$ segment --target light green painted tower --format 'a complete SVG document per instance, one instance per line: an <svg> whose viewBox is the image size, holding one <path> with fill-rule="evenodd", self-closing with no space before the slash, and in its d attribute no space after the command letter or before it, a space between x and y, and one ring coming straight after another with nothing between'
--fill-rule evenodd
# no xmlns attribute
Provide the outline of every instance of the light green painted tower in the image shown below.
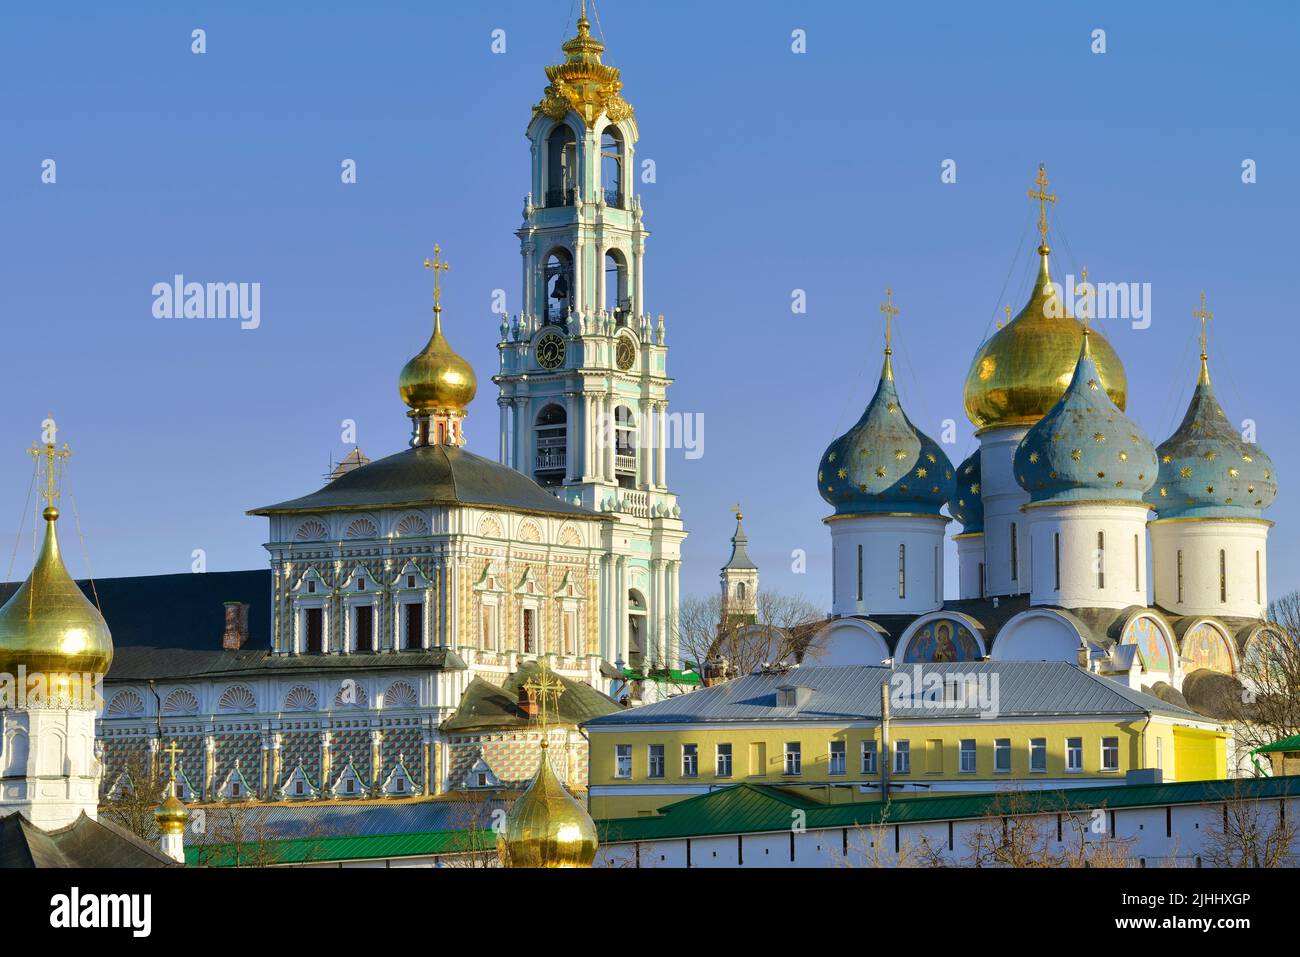
<svg viewBox="0 0 1300 957"><path fill-rule="evenodd" d="M670 437L682 435L680 418L668 414L665 334L662 314L654 320L645 304L645 230L640 199L633 191L634 152L638 134L632 107L622 98L619 70L602 62L603 44L593 36L584 9L575 36L563 45L565 62L546 68L549 83L526 131L531 150L531 185L518 234L522 258L522 306L516 317L502 316L499 349L500 460L529 475L567 501L612 514L601 581L601 639L604 658L639 671L679 667L676 636L681 542L685 536L676 497L667 486L665 453Z"/></svg>

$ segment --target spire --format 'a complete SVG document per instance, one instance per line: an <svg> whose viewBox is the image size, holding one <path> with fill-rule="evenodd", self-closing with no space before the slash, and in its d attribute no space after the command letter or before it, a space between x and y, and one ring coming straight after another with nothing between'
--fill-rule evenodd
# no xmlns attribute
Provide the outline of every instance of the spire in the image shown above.
<svg viewBox="0 0 1300 957"><path fill-rule="evenodd" d="M736 528L731 539L732 549L728 562L723 566L723 570L734 569L753 569L757 567L749 557L747 551L747 537L743 528L743 515L740 505L736 504L731 508L736 518Z"/></svg>
<svg viewBox="0 0 1300 957"><path fill-rule="evenodd" d="M1208 385L1210 381L1208 366L1208 348L1207 325L1214 315L1205 307L1206 296L1203 289L1200 295L1200 309L1192 311L1193 317L1199 319L1201 327L1200 336L1200 370L1197 384Z"/></svg>
<svg viewBox="0 0 1300 957"><path fill-rule="evenodd" d="M166 799L153 811L160 838L160 848L163 853L180 863L185 863L183 841L184 829L189 817L189 812L177 793L176 764L177 755L184 753L173 740L168 748L164 750L171 758L169 780L165 790Z"/></svg>
<svg viewBox="0 0 1300 957"><path fill-rule="evenodd" d="M1091 358L1091 346L1090 342L1091 336L1090 319L1088 313L1089 297L1092 291L1087 282L1088 271L1086 265L1081 268L1081 283L1078 288L1082 295L1080 320L1083 330L1080 358Z"/></svg>
<svg viewBox="0 0 1300 957"><path fill-rule="evenodd" d="M445 260L441 260L441 252L440 245L435 242L434 251L434 256L432 260L426 257L424 261L424 268L433 270L434 282L433 293L434 303L433 310L435 314L435 335L441 334L440 318L442 309L440 302L441 290L441 273L450 270L450 265Z"/></svg>
<svg viewBox="0 0 1300 957"><path fill-rule="evenodd" d="M893 380L893 375L891 358L892 354L892 318L898 315L899 311L892 303L892 288L887 287L886 302L880 305L880 310L884 317L885 342L884 353L885 358L882 373L882 378Z"/></svg>
<svg viewBox="0 0 1300 957"><path fill-rule="evenodd" d="M603 112L615 124L632 116L633 109L620 94L622 86L619 70L601 61L605 45L591 34L584 3L577 24L577 34L561 46L566 58L563 63L546 67L549 83L540 102L534 108L534 113L541 112L553 119L562 120L571 110L578 113L588 128L593 128Z"/></svg>

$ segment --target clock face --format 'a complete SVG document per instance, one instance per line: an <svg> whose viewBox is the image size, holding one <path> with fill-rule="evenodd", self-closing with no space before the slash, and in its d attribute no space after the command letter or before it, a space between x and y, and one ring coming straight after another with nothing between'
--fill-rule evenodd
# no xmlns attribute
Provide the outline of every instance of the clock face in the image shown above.
<svg viewBox="0 0 1300 957"><path fill-rule="evenodd" d="M537 362L542 368L550 370L559 368L563 364L565 356L565 344L563 338L557 334L552 332L544 335L536 344L535 351Z"/></svg>
<svg viewBox="0 0 1300 957"><path fill-rule="evenodd" d="M624 336L617 341L615 358L617 366L620 370L627 371L633 366L636 356L636 346L630 337Z"/></svg>

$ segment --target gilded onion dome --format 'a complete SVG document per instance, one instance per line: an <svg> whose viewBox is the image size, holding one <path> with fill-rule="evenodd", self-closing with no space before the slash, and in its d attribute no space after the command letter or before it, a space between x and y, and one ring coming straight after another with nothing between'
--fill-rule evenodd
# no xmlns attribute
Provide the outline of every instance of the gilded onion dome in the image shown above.
<svg viewBox="0 0 1300 957"><path fill-rule="evenodd" d="M978 448L957 467L952 496L948 504L950 513L963 527L963 534L983 533L984 529L984 512L981 488L981 466L980 451Z"/></svg>
<svg viewBox="0 0 1300 957"><path fill-rule="evenodd" d="M59 510L51 504L42 511L46 525L44 542L30 575L0 610L0 673L16 674L20 665L30 674L106 673L113 657L111 634L102 615L86 597L68 572L61 557L56 528Z"/></svg>
<svg viewBox="0 0 1300 957"><path fill-rule="evenodd" d="M585 868L592 866L598 846L598 838L595 824L585 808L560 783L550 766L544 742L538 769L525 791L509 809L497 838L498 856L503 866L514 868Z"/></svg>
<svg viewBox="0 0 1300 957"><path fill-rule="evenodd" d="M1276 499L1277 485L1272 461L1256 444L1245 442L1225 414L1214 393L1208 369L1208 357L1203 344L1198 382L1186 413L1178 429L1158 447L1159 469L1157 482L1146 496L1147 501L1156 508L1159 518L1256 518Z"/></svg>
<svg viewBox="0 0 1300 957"><path fill-rule="evenodd" d="M940 446L912 424L903 411L896 389L891 361L891 350L887 346L879 385L859 420L849 431L832 442L823 455L818 470L818 490L822 498L834 507L836 515L873 514L906 512L938 515L942 506L950 500L954 476L952 464Z"/></svg>
<svg viewBox="0 0 1300 957"><path fill-rule="evenodd" d="M451 348L441 330L440 275L448 266L440 258L440 247L435 246L435 259L425 261L425 267L435 271L434 299L435 324L431 337L421 352L409 360L403 368L399 380L399 391L402 399L414 412L453 411L464 411L476 394L477 386L476 377L471 365Z"/></svg>
<svg viewBox="0 0 1300 957"><path fill-rule="evenodd" d="M590 34L590 22L585 16L585 1L577 25L577 34L561 46L566 56L564 63L546 67L546 74L550 82L544 92L543 98L534 108L535 113L542 113L553 119L561 120L572 110L577 112L588 127L593 127L602 114L615 124L633 115L633 109L621 95L622 83L618 69L601 61L605 46Z"/></svg>
<svg viewBox="0 0 1300 957"><path fill-rule="evenodd" d="M183 834L189 815L188 809L175 793L175 782L168 787L168 797L154 810L154 817L160 833L165 834Z"/></svg>
<svg viewBox="0 0 1300 957"><path fill-rule="evenodd" d="M1050 410L1025 435L1013 456L1016 481L1030 494L1031 503L1139 501L1155 481L1158 469L1155 450L1140 428L1126 416L1103 386L1102 376L1090 346L1095 335L1089 329L1083 334L1081 351L1067 389Z"/></svg>
<svg viewBox="0 0 1300 957"><path fill-rule="evenodd" d="M1040 264L1033 292L1019 314L984 343L974 357L964 387L964 406L969 419L978 429L1030 425L1042 418L1055 404L1070 383L1080 351L1084 326L1066 311L1049 273L1049 246L1039 246ZM1121 412L1126 404L1127 379L1119 357L1104 337L1092 330L1092 353L1099 381Z"/></svg>

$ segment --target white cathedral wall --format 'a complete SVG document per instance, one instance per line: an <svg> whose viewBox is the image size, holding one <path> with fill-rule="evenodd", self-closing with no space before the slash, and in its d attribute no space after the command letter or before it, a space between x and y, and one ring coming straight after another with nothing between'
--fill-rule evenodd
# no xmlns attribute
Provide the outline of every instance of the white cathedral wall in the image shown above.
<svg viewBox="0 0 1300 957"><path fill-rule="evenodd" d="M1029 501L1029 495L1017 482L1014 475L1014 455L1029 426L990 429L980 434L981 492L984 512L985 590L989 596L1016 595L1028 590L1031 571L1026 520L1020 509ZM1017 531L1016 575L1013 579L1013 564L1010 540L1013 524Z"/></svg>
<svg viewBox="0 0 1300 957"><path fill-rule="evenodd" d="M3 750L0 754L0 769L4 770L0 784L0 815L19 811L36 826L47 830L71 824L83 812L92 819L96 819L101 768L95 753L95 711L76 708L10 709L3 714Z"/></svg>
<svg viewBox="0 0 1300 957"><path fill-rule="evenodd" d="M1062 661L1077 663L1082 638L1075 626L1062 616L1051 610L1032 608L1011 618L997 634L990 657L993 661Z"/></svg>
<svg viewBox="0 0 1300 957"><path fill-rule="evenodd" d="M1123 608L1135 605L1147 606L1146 557L1146 521L1150 510L1143 504L1074 504L1030 507L1025 511L1033 557L1031 605L1052 605L1067 608L1090 607ZM1059 535L1059 581L1057 556Z"/></svg>
<svg viewBox="0 0 1300 957"><path fill-rule="evenodd" d="M1197 519L1165 519L1149 523L1151 541L1156 604L1177 615L1221 615L1263 618L1267 608L1267 535L1271 523L1262 520ZM1223 554L1223 582L1221 587L1220 550ZM1180 589L1179 556L1182 552Z"/></svg>
<svg viewBox="0 0 1300 957"><path fill-rule="evenodd" d="M918 614L941 608L943 597L943 546L947 517L924 515L861 515L857 516L834 516L825 520L831 531L833 556L833 613L837 615ZM862 554L861 593L858 588L858 546ZM903 549L903 587L900 594L900 545Z"/></svg>
<svg viewBox="0 0 1300 957"><path fill-rule="evenodd" d="M985 541L982 533L964 533L953 537L956 543L959 571L959 598L964 599L980 599L983 595L983 584L982 579L985 556Z"/></svg>

